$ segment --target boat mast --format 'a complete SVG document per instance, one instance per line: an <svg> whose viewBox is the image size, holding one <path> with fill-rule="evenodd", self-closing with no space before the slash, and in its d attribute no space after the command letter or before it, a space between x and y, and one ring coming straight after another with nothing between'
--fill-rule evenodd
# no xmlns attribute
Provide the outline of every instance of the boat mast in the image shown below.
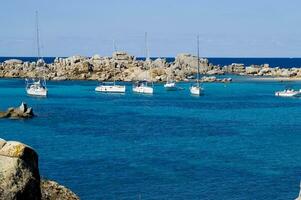
<svg viewBox="0 0 301 200"><path fill-rule="evenodd" d="M40 47L40 41L39 28L39 24L38 11L36 11L36 36L37 50L37 55L39 60L41 58Z"/></svg>
<svg viewBox="0 0 301 200"><path fill-rule="evenodd" d="M148 61L150 59L149 56L148 42L147 37L147 32L145 32L145 49L146 61Z"/></svg>
<svg viewBox="0 0 301 200"><path fill-rule="evenodd" d="M145 62L148 62L150 67L149 66L149 71L147 74L147 78L148 80L148 73L152 73L151 72L151 65L150 61L149 52L148 43L147 32L145 32L145 48L146 58ZM150 79L152 83L152 77L150 74Z"/></svg>
<svg viewBox="0 0 301 200"><path fill-rule="evenodd" d="M200 65L199 50L199 35L197 35L197 60L198 58L197 63L198 63L197 66L198 64L197 69L197 83L199 87L199 79L200 69L199 71Z"/></svg>
<svg viewBox="0 0 301 200"><path fill-rule="evenodd" d="M114 86L115 84L116 79L115 81L116 72L116 67L117 63L115 61L114 63L114 71L113 78L113 82ZM116 44L114 39L113 42L113 51L116 52L117 52L117 49Z"/></svg>

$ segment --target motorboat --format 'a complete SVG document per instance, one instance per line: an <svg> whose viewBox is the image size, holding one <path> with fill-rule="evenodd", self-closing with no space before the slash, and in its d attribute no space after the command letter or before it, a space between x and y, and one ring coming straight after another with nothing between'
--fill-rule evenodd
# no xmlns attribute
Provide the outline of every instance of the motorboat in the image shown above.
<svg viewBox="0 0 301 200"><path fill-rule="evenodd" d="M286 97L292 97L301 96L301 90L288 89L284 89L286 90L280 91L275 92L275 96Z"/></svg>
<svg viewBox="0 0 301 200"><path fill-rule="evenodd" d="M103 83L96 87L95 90L95 91L99 92L116 93L125 93L126 89L127 88L123 85L118 85L114 83L116 82L112 83L106 82L108 83Z"/></svg>

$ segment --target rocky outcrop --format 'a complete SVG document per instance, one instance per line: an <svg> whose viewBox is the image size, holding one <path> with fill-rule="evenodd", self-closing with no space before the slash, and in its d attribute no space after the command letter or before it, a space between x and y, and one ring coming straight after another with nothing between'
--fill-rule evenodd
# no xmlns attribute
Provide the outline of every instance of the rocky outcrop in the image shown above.
<svg viewBox="0 0 301 200"><path fill-rule="evenodd" d="M207 77L209 76L205 76L201 78L200 81L201 82L220 82L225 83L232 82L232 78L223 78L221 79L214 76L211 76Z"/></svg>
<svg viewBox="0 0 301 200"><path fill-rule="evenodd" d="M47 181L43 180L41 181L39 172L38 163L38 156L36 152L30 147L26 145L19 142L11 141L7 141L0 139L0 199L7 200L75 200L80 199L72 192L68 189L63 186L61 186L57 183L52 181Z"/></svg>
<svg viewBox="0 0 301 200"><path fill-rule="evenodd" d="M79 200L79 196L78 198L77 195L67 188L53 181L47 180L43 180L42 179L41 184L42 200Z"/></svg>
<svg viewBox="0 0 301 200"><path fill-rule="evenodd" d="M91 57L86 57L78 55L65 58L56 58L53 63L46 63L42 60L35 62L25 62L15 59L8 60L0 64L0 77L13 78L22 78L29 77L33 78L38 77L44 77L47 79L60 81L61 80L90 80L109 81L114 79L118 81L132 81L148 79L154 81L165 81L171 77L177 81L186 81L188 77L197 73L198 58L190 54L183 53L176 56L175 61L169 63L164 59L159 58L155 60L149 60L145 61L139 60L125 52L114 52L112 57L103 57L99 55L95 55ZM294 68L290 69L280 68L273 68L268 65L269 64L245 66L244 64L236 63L222 67L210 64L208 59L204 58L200 58L199 61L201 74L213 75L232 74L256 76L294 77L301 77L301 68Z"/></svg>
<svg viewBox="0 0 301 200"><path fill-rule="evenodd" d="M27 199L36 200L41 200L40 182L40 178L38 166L38 156L34 150L28 146L18 142L7 142L1 139L0 144L0 199L11 200Z"/></svg>
<svg viewBox="0 0 301 200"><path fill-rule="evenodd" d="M26 119L34 117L33 109L30 107L28 107L26 103L22 102L20 106L16 108L8 108L8 110L4 112L1 112L0 110L0 118L4 118L19 119Z"/></svg>

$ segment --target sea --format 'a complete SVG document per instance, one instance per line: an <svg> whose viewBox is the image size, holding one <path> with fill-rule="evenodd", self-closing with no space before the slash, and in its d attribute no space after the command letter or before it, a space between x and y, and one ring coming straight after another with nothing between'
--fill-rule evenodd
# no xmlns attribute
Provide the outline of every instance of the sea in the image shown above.
<svg viewBox="0 0 301 200"><path fill-rule="evenodd" d="M248 77L232 76L233 83L203 83L204 94L200 96L192 96L189 92L190 83L177 83L183 90L166 92L160 83L154 84L154 95L133 94L131 83L119 83L127 86L126 94L106 94L94 92L97 81L48 81L49 94L48 98L35 98L26 95L24 88L24 79L0 79L0 110L5 110L9 107L19 105L23 101L33 108L36 117L29 120L14 120L4 119L0 120L0 138L20 141L31 146L38 152L40 173L43 178L54 180L68 187L84 200L113 200L117 199L126 200L166 200L210 200L215 199L236 200L262 200L271 199L276 200L293 199L298 196L301 177L301 98L280 98L274 96L274 92L289 86L297 89L301 87L301 82L258 81Z"/></svg>
<svg viewBox="0 0 301 200"><path fill-rule="evenodd" d="M236 63L245 64L245 66L255 65L268 64L272 67L291 68L296 67L300 68L301 66L301 58L242 58L244 57L238 58L225 58L213 57L209 57L208 59L211 64L223 66L233 64L231 63ZM33 57L0 57L0 62L4 62L5 60L12 59L19 59L23 61L27 61L32 62L37 60L39 58ZM47 63L53 63L55 57L43 57L44 61ZM175 61L175 57L162 57L165 58L167 62L173 62ZM137 57L137 60L145 60L145 57ZM159 57L153 57L150 59L154 60L158 58ZM64 58L66 57L61 57Z"/></svg>

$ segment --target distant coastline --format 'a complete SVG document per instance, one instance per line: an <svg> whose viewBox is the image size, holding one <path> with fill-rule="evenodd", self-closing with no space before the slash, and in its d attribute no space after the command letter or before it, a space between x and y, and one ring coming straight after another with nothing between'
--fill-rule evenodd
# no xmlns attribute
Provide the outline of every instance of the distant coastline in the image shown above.
<svg viewBox="0 0 301 200"><path fill-rule="evenodd" d="M114 52L111 57L96 55L89 57L77 55L66 58L60 58L46 57L42 59L38 59L34 57L13 58L9 57L2 57L2 62L0 62L0 77L5 78L34 78L43 77L48 80L54 80L58 81L67 80L80 80L117 81L123 81L127 82L145 80L156 82L164 82L170 79L177 81L189 81L194 78L197 71L198 61L201 67L199 73L205 76L210 76L200 80L203 82L228 82L232 79L219 80L214 76L218 75L233 74L235 75L261 77L271 77L284 78L287 80L298 80L301 76L301 68L297 67L301 64L301 58L276 58L272 59L256 58L223 58L215 58L217 60L225 60L223 65L213 63L214 58L200 58L200 60L194 55L183 53L177 55L176 58L155 58L145 61L145 58L138 58L125 52ZM255 65L253 62L261 63ZM279 67L273 66L284 65ZM250 65L244 63L252 63Z"/></svg>
<svg viewBox="0 0 301 200"><path fill-rule="evenodd" d="M278 57L274 58L268 57L208 57L209 62L215 65L223 66L232 64L233 63L241 63L247 66L251 65L255 65L268 64L272 67L291 68L295 67L297 68L301 67L301 58ZM37 61L38 57L29 57L23 56L25 57L11 56L0 56L0 63L10 59L18 59L23 61L24 62L33 62ZM161 58L166 59L167 63L171 63L175 61L176 57L151 57L152 60L157 60L155 59ZM56 57L52 57L46 56L48 57L43 57L44 61L48 64L53 63ZM140 60L145 60L145 57L138 57L135 59ZM68 58L66 57L59 57L62 58Z"/></svg>

